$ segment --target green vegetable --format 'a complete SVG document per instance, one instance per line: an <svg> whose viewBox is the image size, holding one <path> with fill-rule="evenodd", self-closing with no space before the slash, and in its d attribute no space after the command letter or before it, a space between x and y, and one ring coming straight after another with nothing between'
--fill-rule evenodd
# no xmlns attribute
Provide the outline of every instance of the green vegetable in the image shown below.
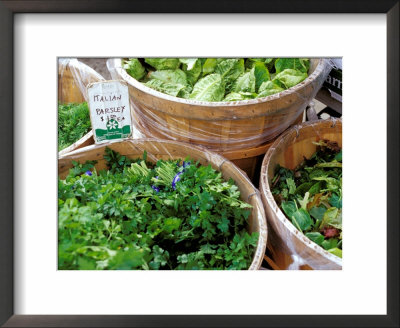
<svg viewBox="0 0 400 328"><path fill-rule="evenodd" d="M144 61L151 66L158 70L172 69L173 70L178 68L180 64L180 63L179 59L175 58L145 58Z"/></svg>
<svg viewBox="0 0 400 328"><path fill-rule="evenodd" d="M292 87L307 78L310 64L308 59L290 58L176 58L131 58L125 61L124 67L129 74L147 86L156 90L176 97L201 101L238 101L266 97Z"/></svg>
<svg viewBox="0 0 400 328"><path fill-rule="evenodd" d="M91 127L90 116L88 107L87 103L82 103L80 104L59 104L58 109L58 151L64 149L77 141L90 131Z"/></svg>
<svg viewBox="0 0 400 328"><path fill-rule="evenodd" d="M173 84L164 82L161 80L157 79L153 79L144 84L151 88L161 92L172 96L176 96L185 89L185 86L180 84Z"/></svg>
<svg viewBox="0 0 400 328"><path fill-rule="evenodd" d="M189 98L192 99L204 101L220 101L224 98L225 90L224 84L219 74L211 74L204 77L197 82L193 88L193 90Z"/></svg>
<svg viewBox="0 0 400 328"><path fill-rule="evenodd" d="M248 234L247 229L251 206L240 200L240 192L232 180L224 181L220 172L215 171L210 165L202 166L188 159L183 162L179 160L160 160L154 165L146 161L146 153L142 159L131 160L106 148L107 170L97 172L94 168L95 161L82 164L74 162L74 166L65 180L58 180L59 213L58 224L58 269L63 270L122 270L143 269L147 270L184 269L248 269L258 240L258 233Z"/></svg>
<svg viewBox="0 0 400 328"><path fill-rule="evenodd" d="M342 162L341 150L335 142L331 142L326 140L323 140L317 143L317 150L310 158L303 161L295 170L291 170L278 166L271 182L273 187L271 189L276 201L284 213L297 229L303 232L305 236L331 253L340 257L342 256Z"/></svg>
<svg viewBox="0 0 400 328"><path fill-rule="evenodd" d="M221 77L228 90L230 90L231 86L239 76L241 76L244 72L244 60L242 59L221 59L218 63L215 68L215 72L219 74Z"/></svg>
<svg viewBox="0 0 400 328"><path fill-rule="evenodd" d="M202 71L202 65L200 59L193 58L191 59L179 59L182 64L183 62L182 68L185 73L186 73L187 79L190 85L192 86L196 83L200 76Z"/></svg>
<svg viewBox="0 0 400 328"><path fill-rule="evenodd" d="M129 58L131 59L125 61L123 68L127 71L127 73L136 79L139 80L145 76L146 75L146 71L145 69L137 58Z"/></svg>
<svg viewBox="0 0 400 328"><path fill-rule="evenodd" d="M270 76L269 72L264 63L260 62L256 62L253 67L254 68L254 72L255 80L256 80L255 85L256 91L260 92L259 91L260 86L265 82L269 81L270 80Z"/></svg>
<svg viewBox="0 0 400 328"><path fill-rule="evenodd" d="M254 99L257 95L256 93L244 92L233 92L231 93L230 93L222 100L227 101L237 101L250 99Z"/></svg>
<svg viewBox="0 0 400 328"><path fill-rule="evenodd" d="M247 92L254 93L256 89L256 79L254 73L254 68L250 71L246 73L245 73L237 78L234 83L233 86L233 92Z"/></svg>
<svg viewBox="0 0 400 328"><path fill-rule="evenodd" d="M185 73L181 70L179 69L175 69L177 70L162 70L156 71L149 73L149 78L152 79L157 79L165 83L177 84L179 85L186 86L188 82L187 83L187 78Z"/></svg>
<svg viewBox="0 0 400 328"><path fill-rule="evenodd" d="M292 69L286 69L274 76L273 82L277 83L277 84L286 89L293 87L307 78L307 73L303 73L300 71Z"/></svg>
<svg viewBox="0 0 400 328"><path fill-rule="evenodd" d="M307 73L309 68L310 63L308 59L294 58L280 58L275 61L275 65L276 73L279 73L287 69L291 69L301 71L299 72Z"/></svg>
<svg viewBox="0 0 400 328"><path fill-rule="evenodd" d="M275 83L271 81L265 81L267 82L263 82L259 88L259 93L257 97L258 98L269 96L273 94L278 93L284 90L284 89L279 86Z"/></svg>

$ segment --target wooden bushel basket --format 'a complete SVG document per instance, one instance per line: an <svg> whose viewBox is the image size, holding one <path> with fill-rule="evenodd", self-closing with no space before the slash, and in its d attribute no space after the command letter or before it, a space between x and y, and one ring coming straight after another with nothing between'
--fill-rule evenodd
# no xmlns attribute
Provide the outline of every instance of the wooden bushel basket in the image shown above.
<svg viewBox="0 0 400 328"><path fill-rule="evenodd" d="M312 142L324 139L337 142L342 148L342 123L341 119L330 119L304 123L292 128L280 136L269 149L266 154L263 161L260 177L260 190L266 213L269 230L269 239L268 247L271 251L275 262L280 269L315 269L338 270L342 269L342 259L328 252L304 236L286 217L276 203L270 189L270 182L274 175L277 164L290 169L294 169L299 164L303 161L304 157L309 158L316 150L316 146Z"/></svg>
<svg viewBox="0 0 400 328"><path fill-rule="evenodd" d="M106 169L106 163L103 157L106 146L122 155L132 158L141 158L145 149L147 153L147 160L155 163L159 159L183 159L188 156L199 162L203 165L211 164L213 168L221 172L225 181L232 177L240 191L242 200L251 204L253 208L248 220L249 224L249 232L259 232L259 237L255 253L251 264L248 270L258 270L261 266L266 247L267 239L267 231L266 220L263 205L258 191L238 168L229 161L219 155L198 147L184 143L164 140L148 139L139 139L135 140L128 140L97 145L92 145L75 151L60 157L58 163L58 173L60 178L65 178L72 166L72 160L83 163L88 160L95 160L99 162L95 166L97 170Z"/></svg>
<svg viewBox="0 0 400 328"><path fill-rule="evenodd" d="M203 146L213 151L222 152L253 148L264 144L272 140L293 124L318 91L328 73L330 67L325 59L310 59L309 75L304 81L293 87L280 93L262 98L241 101L227 102L207 102L184 99L170 96L149 88L129 75L123 67L122 59L110 59L107 64L113 78L121 79L127 82L136 120L141 130L146 136L187 142Z"/></svg>
<svg viewBox="0 0 400 328"><path fill-rule="evenodd" d="M61 61L58 66L58 101L60 104L77 103L85 102L86 100L79 86L74 79L74 72L85 87L88 83L100 81L105 79L101 75L91 68L83 63L76 60L73 61L67 61L67 64ZM93 134L91 129L87 134L77 141L59 152L59 156L94 143Z"/></svg>
<svg viewBox="0 0 400 328"><path fill-rule="evenodd" d="M265 155L265 154L272 144L273 144L274 140L273 140L259 146L243 149L229 151L219 152L218 153L231 161L248 175L249 179L254 183L258 183L259 179L259 173L261 168L261 164ZM303 113L301 113L298 118L295 122L295 124L301 124L303 117Z"/></svg>

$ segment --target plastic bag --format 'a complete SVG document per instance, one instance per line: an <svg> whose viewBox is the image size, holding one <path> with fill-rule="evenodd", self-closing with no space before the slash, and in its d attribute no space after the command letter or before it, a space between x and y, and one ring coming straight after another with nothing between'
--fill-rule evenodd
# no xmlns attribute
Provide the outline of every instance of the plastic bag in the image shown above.
<svg viewBox="0 0 400 328"><path fill-rule="evenodd" d="M58 64L59 80L59 103L79 103L87 100L86 86L90 83L97 82L105 80L100 74L88 66L74 58L59 58Z"/></svg>

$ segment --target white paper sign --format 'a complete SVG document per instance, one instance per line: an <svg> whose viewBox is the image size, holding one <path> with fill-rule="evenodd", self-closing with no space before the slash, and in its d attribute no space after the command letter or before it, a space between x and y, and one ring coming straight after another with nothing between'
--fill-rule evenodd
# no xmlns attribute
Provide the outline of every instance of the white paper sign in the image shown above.
<svg viewBox="0 0 400 328"><path fill-rule="evenodd" d="M110 140L120 139L130 137L132 134L131 113L130 108L128 86L125 81L103 81L90 84L87 86L88 102L94 138L95 142L98 143Z"/></svg>

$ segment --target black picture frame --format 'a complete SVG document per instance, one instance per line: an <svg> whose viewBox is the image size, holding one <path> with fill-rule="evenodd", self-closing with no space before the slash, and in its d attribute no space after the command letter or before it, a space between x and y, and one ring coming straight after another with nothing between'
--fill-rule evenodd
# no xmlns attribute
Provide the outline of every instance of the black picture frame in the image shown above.
<svg viewBox="0 0 400 328"><path fill-rule="evenodd" d="M14 171L13 156L14 152L13 137L14 129L7 119L0 120L0 147L2 154L0 161L0 323L5 327L144 327L162 326L179 327L215 326L238 327L242 326L253 327L399 327L399 201L399 93L399 1L393 0L351 0L329 1L316 0L300 1L294 0L266 1L244 0L205 1L191 2L182 0L174 1L156 0L146 1L103 0L85 1L64 0L56 1L49 0L29 1L0 1L0 96L3 118L13 117L13 48L13 29L14 13L152 13L156 11L160 13L280 13L385 13L387 18L387 244L387 315L377 315L363 316L353 315L277 316L273 315L237 316L212 315L180 316L174 315L166 316L120 315L116 316L84 315L14 315L13 281L13 209L18 202L18 195L14 195L13 176L19 173Z"/></svg>

